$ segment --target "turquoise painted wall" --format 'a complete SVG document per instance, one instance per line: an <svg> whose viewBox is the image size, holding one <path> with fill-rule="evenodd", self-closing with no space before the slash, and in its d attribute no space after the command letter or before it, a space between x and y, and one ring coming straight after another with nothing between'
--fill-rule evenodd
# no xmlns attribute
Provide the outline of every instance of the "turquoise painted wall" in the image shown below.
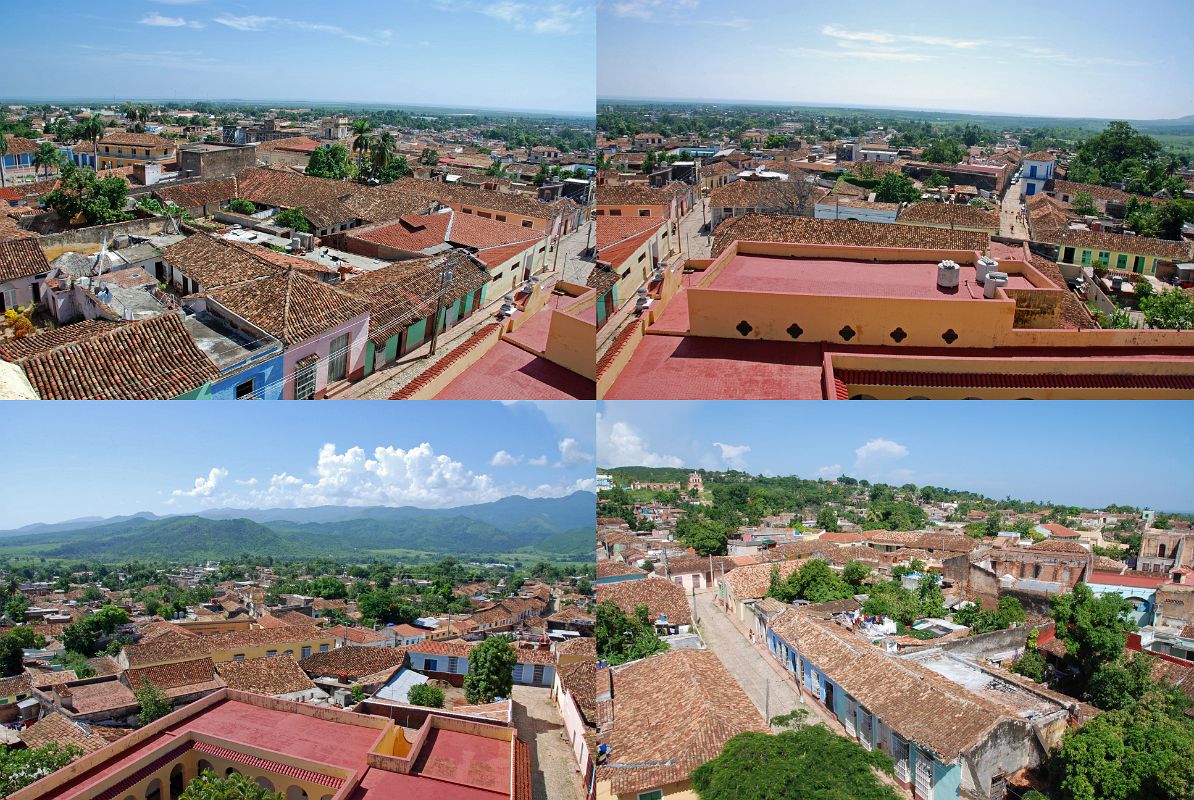
<svg viewBox="0 0 1194 800"><path fill-rule="evenodd" d="M940 800L944 798L958 798L960 794L961 770L960 764L945 765L935 761L935 776L934 795L935 800Z"/></svg>

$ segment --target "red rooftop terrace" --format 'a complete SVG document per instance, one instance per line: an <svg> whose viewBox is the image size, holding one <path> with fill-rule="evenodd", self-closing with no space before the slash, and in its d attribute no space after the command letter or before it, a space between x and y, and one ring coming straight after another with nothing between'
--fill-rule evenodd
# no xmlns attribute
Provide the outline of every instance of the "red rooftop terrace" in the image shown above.
<svg viewBox="0 0 1194 800"><path fill-rule="evenodd" d="M715 259L674 267L653 287L654 305L621 333L598 365L598 397L609 399L1125 399L1194 397L1194 331L1085 329L1072 323L1075 300L1066 287L1041 271L1026 245L991 244L998 261L972 251L735 241Z"/></svg>
<svg viewBox="0 0 1194 800"><path fill-rule="evenodd" d="M529 753L512 728L474 718L405 707L394 709L395 720L224 689L134 732L9 796L9 800L158 800L177 797L191 780L208 769L222 777L234 771L289 800L531 800Z"/></svg>

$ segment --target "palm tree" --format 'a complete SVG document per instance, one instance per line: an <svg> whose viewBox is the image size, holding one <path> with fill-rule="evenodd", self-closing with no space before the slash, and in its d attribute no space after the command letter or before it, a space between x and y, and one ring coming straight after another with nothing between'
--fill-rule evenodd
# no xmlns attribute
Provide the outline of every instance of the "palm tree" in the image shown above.
<svg viewBox="0 0 1194 800"><path fill-rule="evenodd" d="M0 131L0 188L6 187L6 178L4 168L4 160L8 153L9 149L8 136Z"/></svg>
<svg viewBox="0 0 1194 800"><path fill-rule="evenodd" d="M94 162L93 167L98 173L98 141L102 138L105 131L104 123L97 116L92 116L82 124L80 131L84 137L90 140L93 144L93 152Z"/></svg>
<svg viewBox="0 0 1194 800"><path fill-rule="evenodd" d="M137 115L137 107L130 101L126 100L121 106L120 110L124 117L131 122L136 121Z"/></svg>
<svg viewBox="0 0 1194 800"><path fill-rule="evenodd" d="M149 121L151 117L151 110L149 106L144 104L136 106L136 117L137 121L143 124Z"/></svg>
<svg viewBox="0 0 1194 800"><path fill-rule="evenodd" d="M354 139L352 145L353 152L357 154L357 159L358 175L361 175L362 161L364 156L370 148L372 143L369 135L372 128L372 126L367 119L362 118L354 120L351 127L354 135Z"/></svg>
<svg viewBox="0 0 1194 800"><path fill-rule="evenodd" d="M395 137L388 131L384 131L374 139L371 148L373 175L376 176L384 172L392 160L396 147Z"/></svg>
<svg viewBox="0 0 1194 800"><path fill-rule="evenodd" d="M50 142L42 142L32 159L32 163L35 168L40 168L44 169L44 176L48 179L51 167L59 168L61 164L62 158L57 148Z"/></svg>

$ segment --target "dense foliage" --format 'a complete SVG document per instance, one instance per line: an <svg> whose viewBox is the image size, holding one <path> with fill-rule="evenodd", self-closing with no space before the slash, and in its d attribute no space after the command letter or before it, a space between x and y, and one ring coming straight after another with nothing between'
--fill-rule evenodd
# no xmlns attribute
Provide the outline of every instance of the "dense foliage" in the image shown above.
<svg viewBox="0 0 1194 800"><path fill-rule="evenodd" d="M255 782L234 771L222 778L210 771L205 771L189 783L183 793L179 796L179 800L285 800L282 794L272 792L260 786Z"/></svg>
<svg viewBox="0 0 1194 800"><path fill-rule="evenodd" d="M718 757L698 767L692 774L692 786L701 800L889 800L897 798L895 792L880 779L878 772L891 773L893 766L889 757L877 749L868 751L855 741L837 735L823 726L807 726L773 735L758 733L742 733L729 740Z"/></svg>
<svg viewBox="0 0 1194 800"><path fill-rule="evenodd" d="M99 179L94 171L67 164L61 169L59 186L43 198L45 206L57 212L62 219L71 224L81 223L91 225L107 224L126 220L131 217L125 210L128 193L128 185L122 178L111 175Z"/></svg>
<svg viewBox="0 0 1194 800"><path fill-rule="evenodd" d="M510 698L513 685L513 668L517 660L515 649L508 638L504 636L491 636L472 649L469 655L469 670L463 685L468 703L479 704L492 702L496 698Z"/></svg>
<svg viewBox="0 0 1194 800"><path fill-rule="evenodd" d="M83 754L82 748L75 745L62 745L52 743L36 748L16 748L0 746L0 797L6 797L37 780L58 770Z"/></svg>
<svg viewBox="0 0 1194 800"><path fill-rule="evenodd" d="M666 651L668 647L659 637L650 619L647 606L638 606L632 615L628 615L613 602L605 601L597 605L595 632L598 658L614 665L628 662Z"/></svg>
<svg viewBox="0 0 1194 800"><path fill-rule="evenodd" d="M444 691L437 686L427 683L422 683L411 687L408 691L407 700L409 704L434 708L443 708L445 700Z"/></svg>

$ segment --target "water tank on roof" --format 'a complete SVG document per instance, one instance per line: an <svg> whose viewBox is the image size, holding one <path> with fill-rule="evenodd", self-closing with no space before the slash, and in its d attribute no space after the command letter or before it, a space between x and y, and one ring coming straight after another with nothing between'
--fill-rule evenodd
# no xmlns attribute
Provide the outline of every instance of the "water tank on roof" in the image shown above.
<svg viewBox="0 0 1194 800"><path fill-rule="evenodd" d="M976 278L979 284L983 284L988 273L999 268L999 263L995 260L986 256L981 256L976 263Z"/></svg>
<svg viewBox="0 0 1194 800"><path fill-rule="evenodd" d="M1007 273L991 271L987 273L985 282L984 297L988 299L995 298L997 288L1006 286L1008 282L1008 277Z"/></svg>
<svg viewBox="0 0 1194 800"><path fill-rule="evenodd" d="M958 288L960 277L960 268L958 264L951 260L944 260L938 263L937 276L937 287L945 289Z"/></svg>

